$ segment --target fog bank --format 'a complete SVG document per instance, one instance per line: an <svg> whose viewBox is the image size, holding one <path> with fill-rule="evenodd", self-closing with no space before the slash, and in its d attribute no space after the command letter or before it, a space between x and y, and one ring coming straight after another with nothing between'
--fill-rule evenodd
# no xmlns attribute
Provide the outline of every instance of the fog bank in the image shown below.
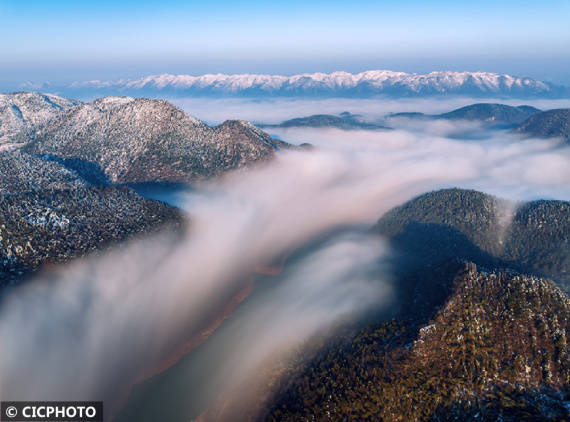
<svg viewBox="0 0 570 422"><path fill-rule="evenodd" d="M493 132L480 141L448 139L448 129L423 131L413 128L384 132L301 129L275 130L275 134L294 143L311 142L315 149L280 152L273 161L198 186L183 200L192 225L183 238L164 234L116 248L99 257L86 258L39 277L6 298L0 306L0 336L3 340L0 362L0 394L4 400L105 400L107 408L112 408L130 385L194 333L199 333L250 280L258 270L326 232L353 224L371 224L389 209L425 191L450 186L470 187L511 199L521 200L546 197L570 200L570 148L560 147L556 140L524 140L504 132ZM304 341L347 315L390 305L389 273L375 268L389 252L380 239L345 237L324 245L287 271L281 285L237 322L223 347L231 351L226 364L217 368L203 383L222 379L229 385L243 379L276 350ZM459 122L451 129L460 130L463 123ZM276 118L279 112L267 110Z"/></svg>
<svg viewBox="0 0 570 422"><path fill-rule="evenodd" d="M409 112L422 112L428 114L437 114L450 111L457 108L476 103L498 103L516 106L527 104L543 110L570 107L570 99L518 99L451 97L441 97L439 98L402 98L346 99L342 98L320 99L298 99L278 98L274 99L204 98L170 98L169 100L190 114L211 124L218 124L228 119L239 119L268 124L276 124L288 119L316 114L337 114L346 111L356 114L361 114L365 119L374 120L381 118L390 113Z"/></svg>

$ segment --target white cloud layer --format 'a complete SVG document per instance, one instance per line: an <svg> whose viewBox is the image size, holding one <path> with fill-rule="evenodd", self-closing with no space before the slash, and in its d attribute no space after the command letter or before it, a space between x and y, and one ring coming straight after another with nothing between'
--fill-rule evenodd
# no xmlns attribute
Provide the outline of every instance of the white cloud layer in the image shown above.
<svg viewBox="0 0 570 422"><path fill-rule="evenodd" d="M288 119L315 114L338 114L345 111L361 115L370 120L381 118L390 113L409 112L422 112L428 114L435 114L447 112L453 109L480 102L505 104L515 106L527 104L543 110L558 108L570 108L570 99L551 100L547 99L521 100L493 98L486 99L463 97L443 97L441 98L425 98L396 99L390 98L364 99L344 99L340 98L316 100L302 99L264 99L260 100L229 98L219 99L197 98L173 98L169 100L191 115L208 122L217 124L229 119L239 119L270 124L275 124Z"/></svg>
<svg viewBox="0 0 570 422"><path fill-rule="evenodd" d="M275 131L284 139L295 143L310 142L317 147L309 151L282 152L274 161L197 187L184 201L192 223L187 235L181 241L165 235L133 243L104 255L75 262L51 274L41 276L5 299L0 308L0 337L3 341L0 363L0 395L7 400L50 400L105 399L111 408L137 378L156 365L192 333L199 331L247 284L258 267L265 266L327 231L353 224L370 224L391 208L427 190L450 186L471 187L516 200L549 197L570 200L570 150L553 140L524 140L504 132L493 133L481 141L464 141L445 138L447 130L422 132L415 129L385 132L297 129ZM236 324L236 335L226 347L235 351L227 365L244 369L235 377L239 378L283 344L302 341L348 314L374 306L386 306L390 291L388 274L377 272L373 281L369 274L388 251L379 240L363 236L336 239L286 270L280 287ZM261 104L243 114L283 116L293 109L264 110L268 105ZM396 104L375 108L374 113L395 108ZM222 365L212 379L229 369ZM270 334L278 328L279 335Z"/></svg>

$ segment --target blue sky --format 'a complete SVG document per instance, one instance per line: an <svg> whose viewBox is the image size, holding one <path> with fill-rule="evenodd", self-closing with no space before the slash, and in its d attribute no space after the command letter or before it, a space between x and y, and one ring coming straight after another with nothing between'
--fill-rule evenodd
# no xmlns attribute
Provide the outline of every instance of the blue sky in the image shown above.
<svg viewBox="0 0 570 422"><path fill-rule="evenodd" d="M193 74L216 72L229 73L293 73L342 70L354 72L370 69L385 69L424 73L434 70L485 70L530 76L570 85L570 0L510 1L426 1L410 0L388 1L233 1L209 0L199 1L51 1L0 0L0 86L10 86L26 80L62 82L91 79L112 79L167 72Z"/></svg>

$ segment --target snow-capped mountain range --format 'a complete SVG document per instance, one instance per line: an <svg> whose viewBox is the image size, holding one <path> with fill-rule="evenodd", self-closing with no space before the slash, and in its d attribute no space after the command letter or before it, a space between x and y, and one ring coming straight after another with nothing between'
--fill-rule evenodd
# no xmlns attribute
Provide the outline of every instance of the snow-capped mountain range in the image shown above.
<svg viewBox="0 0 570 422"><path fill-rule="evenodd" d="M163 94L191 96L243 96L247 97L262 96L288 97L303 96L347 97L368 97L378 95L396 96L467 95L481 97L570 97L570 90L564 87L526 77L519 77L502 74L482 72L458 72L444 71L421 74L398 72L383 70L373 70L354 74L343 72L302 74L290 76L254 74L209 74L198 76L165 74L148 76L137 79L123 79L115 81L103 81L97 80L71 83L66 90L100 93L124 93L138 96L142 95Z"/></svg>

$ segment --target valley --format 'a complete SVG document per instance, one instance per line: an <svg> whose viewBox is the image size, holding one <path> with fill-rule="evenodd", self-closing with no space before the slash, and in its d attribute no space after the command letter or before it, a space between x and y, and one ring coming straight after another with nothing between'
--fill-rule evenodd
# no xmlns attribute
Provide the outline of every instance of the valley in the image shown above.
<svg viewBox="0 0 570 422"><path fill-rule="evenodd" d="M61 420L80 422L570 422L570 4L569 0L529 1L282 1L122 1L0 0L0 421Z"/></svg>
<svg viewBox="0 0 570 422"><path fill-rule="evenodd" d="M112 97L85 102L44 95L19 93L2 100L23 110L19 116L10 105L1 112L6 149L0 152L0 335L26 328L32 337L8 348L0 365L1 387L10 397L32 389L41 397L102 397L115 420L253 420L453 420L457 418L565 418L568 413L568 299L570 259L570 197L566 113L554 110L481 103L442 113L378 115L375 121L352 112L335 115L315 114L262 128L238 119L211 126L164 100ZM41 379L32 387L17 380L23 371L38 369L40 349L55 363L42 371L72 370L92 380L73 389ZM391 119L449 124L455 131L468 121L481 131L481 139L465 139L411 123L388 128ZM32 349L35 329L53 334L54 341ZM72 317L81 331L58 324ZM38 309L35 314L21 314L21 303ZM94 376L103 363L111 369Z"/></svg>

